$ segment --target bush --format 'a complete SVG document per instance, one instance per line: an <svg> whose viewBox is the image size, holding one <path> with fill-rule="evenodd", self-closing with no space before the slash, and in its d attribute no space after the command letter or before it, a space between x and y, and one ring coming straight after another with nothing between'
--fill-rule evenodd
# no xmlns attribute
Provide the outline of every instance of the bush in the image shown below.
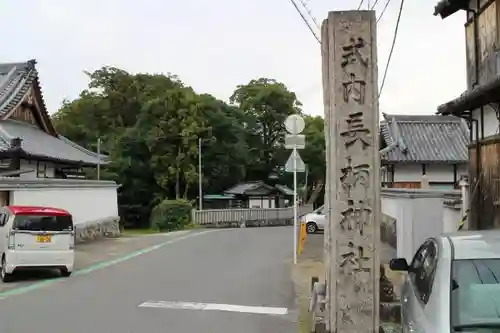
<svg viewBox="0 0 500 333"><path fill-rule="evenodd" d="M190 223L192 206L189 201L183 200L171 200L165 199L155 206L151 212L150 225L152 229L163 231L177 230L182 229Z"/></svg>

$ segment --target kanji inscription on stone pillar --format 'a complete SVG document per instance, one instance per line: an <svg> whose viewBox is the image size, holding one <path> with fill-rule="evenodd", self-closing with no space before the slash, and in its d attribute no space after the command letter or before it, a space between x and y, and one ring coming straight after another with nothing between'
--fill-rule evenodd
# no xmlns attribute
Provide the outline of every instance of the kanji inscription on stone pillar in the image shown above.
<svg viewBox="0 0 500 333"><path fill-rule="evenodd" d="M329 266L327 274L327 294L329 298L327 313L330 317L327 324L328 331L338 333L378 333L379 299L379 286L380 196L378 128L379 124L377 73L376 28L375 11L340 11L329 13L328 18L323 24L322 34L323 72L325 91L329 96L325 100L326 134L329 140L327 158L327 178L329 183L327 196L329 211L327 217L329 223L328 238L331 243L328 261Z"/></svg>

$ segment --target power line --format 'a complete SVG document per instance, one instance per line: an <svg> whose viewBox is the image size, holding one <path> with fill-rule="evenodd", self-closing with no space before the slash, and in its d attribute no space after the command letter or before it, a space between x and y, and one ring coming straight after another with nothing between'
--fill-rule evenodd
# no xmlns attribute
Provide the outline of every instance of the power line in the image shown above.
<svg viewBox="0 0 500 333"><path fill-rule="evenodd" d="M321 28L315 17L312 15L312 11L311 10L308 6L306 2L303 0L299 0L301 3L303 7L308 14L309 16L317 27L319 28L317 29L321 29Z"/></svg>
<svg viewBox="0 0 500 333"><path fill-rule="evenodd" d="M389 4L391 0L387 0L381 13L379 17L376 22L378 23L384 14L386 10L387 9Z"/></svg>
<svg viewBox="0 0 500 333"><path fill-rule="evenodd" d="M375 0L373 4L370 9L371 10L373 10L377 4L379 0Z"/></svg>
<svg viewBox="0 0 500 333"><path fill-rule="evenodd" d="M290 0L291 4L292 3L296 10L299 14L304 22L306 24L310 31L318 42L318 43L322 44L321 43L320 39L308 21L300 10L295 1L294 0Z"/></svg>
<svg viewBox="0 0 500 333"><path fill-rule="evenodd" d="M364 2L364 0L361 0L358 6L357 10L360 10Z"/></svg>
<svg viewBox="0 0 500 333"><path fill-rule="evenodd" d="M404 3L404 0L401 0L399 11L395 28L394 33L393 39L390 51L384 73L382 82L379 91L378 98L380 98L385 82L387 76L388 70L394 49L398 32L400 21Z"/></svg>

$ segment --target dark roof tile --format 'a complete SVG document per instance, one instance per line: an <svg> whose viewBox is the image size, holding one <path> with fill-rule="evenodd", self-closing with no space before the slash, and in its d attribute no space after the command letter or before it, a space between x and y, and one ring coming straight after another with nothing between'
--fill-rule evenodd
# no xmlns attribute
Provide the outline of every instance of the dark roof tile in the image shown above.
<svg viewBox="0 0 500 333"><path fill-rule="evenodd" d="M37 127L23 122L11 120L0 121L0 151L9 149L11 140L18 137L22 139L21 147L23 151L30 155L46 157L58 160L73 161L82 162L86 164L106 164L104 159L99 160L96 154L85 149L73 143L70 145L65 141L55 137L42 131Z"/></svg>
<svg viewBox="0 0 500 333"><path fill-rule="evenodd" d="M59 160L82 162L88 164L106 163L108 158L103 155L100 156L55 133L51 124L50 127L51 134L47 133L39 128L26 123L10 120L0 120L0 152L9 149L10 145L10 140L14 138L19 138L23 139L22 146L23 150L30 155L47 157ZM0 63L0 117L5 115L12 111L22 102L31 87L35 88L36 94L41 93L41 89L37 71L35 67L36 60L30 60L26 62L14 63ZM48 117L47 111L43 100L43 96L37 95L40 100L42 112Z"/></svg>
<svg viewBox="0 0 500 333"><path fill-rule="evenodd" d="M251 182L241 183L230 188L223 192L228 194L243 195L248 191L250 191L263 187L269 190L273 189L274 188L270 186L261 181L255 181Z"/></svg>
<svg viewBox="0 0 500 333"><path fill-rule="evenodd" d="M25 63L20 63L0 64L0 115L5 115L17 106L22 100L34 82L38 78L38 74L34 66L36 61L31 60Z"/></svg>
<svg viewBox="0 0 500 333"><path fill-rule="evenodd" d="M382 161L389 163L408 163L415 162L420 163L424 162L429 163L466 163L468 160L469 131L463 119L451 116L425 115L421 116L409 115L384 115L385 120L381 122L380 128L381 134L387 146L395 145L397 146L381 155Z"/></svg>

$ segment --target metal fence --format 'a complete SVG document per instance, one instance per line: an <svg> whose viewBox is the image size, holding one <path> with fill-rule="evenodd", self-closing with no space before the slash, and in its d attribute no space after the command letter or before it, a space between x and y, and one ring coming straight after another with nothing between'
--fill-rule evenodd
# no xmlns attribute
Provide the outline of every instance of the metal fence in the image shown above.
<svg viewBox="0 0 500 333"><path fill-rule="evenodd" d="M287 225L293 223L293 207L289 207L285 208L270 208L230 209L225 209L193 210L192 213L192 219L193 223L208 226L253 226L276 225ZM298 207L298 213L299 217L313 211L313 205L304 205Z"/></svg>

